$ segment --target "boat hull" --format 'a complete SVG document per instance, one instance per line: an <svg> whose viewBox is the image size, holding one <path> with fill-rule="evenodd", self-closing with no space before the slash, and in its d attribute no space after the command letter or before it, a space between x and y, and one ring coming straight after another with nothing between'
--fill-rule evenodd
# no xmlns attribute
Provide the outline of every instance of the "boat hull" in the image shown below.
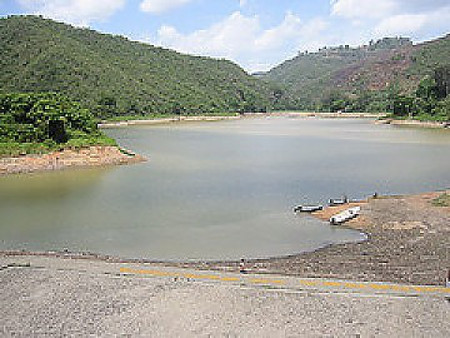
<svg viewBox="0 0 450 338"><path fill-rule="evenodd" d="M318 211L323 210L323 206L321 205L300 205L295 207L294 208L294 212L299 212L310 213Z"/></svg>
<svg viewBox="0 0 450 338"><path fill-rule="evenodd" d="M331 224L336 225L342 224L358 216L360 213L361 208L359 207L355 207L343 211L333 216L329 220Z"/></svg>

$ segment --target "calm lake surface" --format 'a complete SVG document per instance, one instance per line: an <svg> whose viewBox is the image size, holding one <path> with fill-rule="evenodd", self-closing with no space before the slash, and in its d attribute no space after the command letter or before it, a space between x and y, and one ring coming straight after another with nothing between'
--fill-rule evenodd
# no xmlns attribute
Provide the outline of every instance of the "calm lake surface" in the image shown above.
<svg viewBox="0 0 450 338"><path fill-rule="evenodd" d="M330 226L308 216L293 215L292 208L295 204L307 202L324 202L331 197L339 197L345 194L352 198L361 198L376 192L384 194L414 193L450 187L450 131L374 125L368 120L262 118L208 123L191 123L119 128L106 131L122 145L149 158L148 163L103 169L0 178L0 249L55 250L87 251L131 258L145 258L158 260L223 259L278 256L312 250L330 243L360 240L364 237L357 232Z"/></svg>

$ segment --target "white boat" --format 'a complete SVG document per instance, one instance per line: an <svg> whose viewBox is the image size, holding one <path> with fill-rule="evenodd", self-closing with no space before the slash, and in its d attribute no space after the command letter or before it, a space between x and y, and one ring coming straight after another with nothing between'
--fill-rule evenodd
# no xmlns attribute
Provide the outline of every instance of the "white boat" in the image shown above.
<svg viewBox="0 0 450 338"><path fill-rule="evenodd" d="M349 202L348 198L346 197L339 199L329 199L328 203L330 207L331 206L336 206L345 204Z"/></svg>
<svg viewBox="0 0 450 338"><path fill-rule="evenodd" d="M294 212L313 212L318 211L323 209L323 205L299 205L295 207L294 208Z"/></svg>
<svg viewBox="0 0 450 338"><path fill-rule="evenodd" d="M330 223L333 224L341 224L356 217L360 214L361 208L360 206L356 207L350 208L339 213L335 215L330 218Z"/></svg>

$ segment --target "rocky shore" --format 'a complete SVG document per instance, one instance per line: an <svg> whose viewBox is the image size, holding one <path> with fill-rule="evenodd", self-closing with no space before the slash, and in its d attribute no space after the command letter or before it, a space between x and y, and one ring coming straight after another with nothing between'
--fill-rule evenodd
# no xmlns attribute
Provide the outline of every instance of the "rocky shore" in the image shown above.
<svg viewBox="0 0 450 338"><path fill-rule="evenodd" d="M445 192L437 192L406 196L396 196L372 198L365 202L353 204L362 206L361 215L357 218L346 223L346 227L366 233L369 238L364 242L333 245L311 252L284 257L265 259L256 259L245 262L245 270L250 273L291 275L306 278L323 278L373 282L386 282L417 285L444 285L447 272L450 267L450 206L436 206L433 202L440 196L450 194L449 190ZM86 253L54 252L48 253L9 252L0 252L0 254L8 257L21 256L36 256L59 257L92 261L105 261L119 263L151 263L155 265L221 271L236 272L240 271L240 262L188 262L184 263L164 262L157 262L149 260L131 260ZM328 208L323 211L315 213L314 216L325 221L332 215L349 206Z"/></svg>
<svg viewBox="0 0 450 338"><path fill-rule="evenodd" d="M328 246L313 252L286 257L248 261L245 268L250 272L296 275L308 277L332 278L365 281L372 281L432 285L444 285L447 272L450 267L450 206L433 206L432 201L441 195L441 191L417 195L384 197L369 200L365 203L360 203L362 210L361 216L347 223L347 227L366 233L369 240L362 242ZM191 267L238 271L240 262L216 262L199 264L183 264ZM339 212L339 208L330 208L313 215L326 221L332 214Z"/></svg>
<svg viewBox="0 0 450 338"><path fill-rule="evenodd" d="M67 149L46 154L38 155L27 155L9 158L0 158L0 175L19 174L47 171L60 170L72 168L82 168L115 165L135 163L146 161L143 157L121 149L114 146L91 146L91 147L79 149Z"/></svg>

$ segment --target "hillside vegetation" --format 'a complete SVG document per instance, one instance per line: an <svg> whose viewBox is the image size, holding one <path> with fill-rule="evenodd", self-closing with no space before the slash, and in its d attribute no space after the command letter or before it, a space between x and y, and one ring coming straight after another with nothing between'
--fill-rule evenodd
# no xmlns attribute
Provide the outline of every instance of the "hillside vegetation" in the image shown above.
<svg viewBox="0 0 450 338"><path fill-rule="evenodd" d="M299 110L392 112L398 116L425 119L450 120L448 89L442 97L443 88L448 85L448 70L450 66L450 36L414 46L408 38L385 38L354 49L347 45L337 47L325 47L314 53L303 53L265 73L252 76L231 61L186 55L138 42L131 41L123 37L103 34L87 29L83 29L35 16L13 16L0 19L0 94L50 92L59 93L87 108L96 118L109 119L143 118L148 116L256 112L293 109Z"/></svg>
<svg viewBox="0 0 450 338"><path fill-rule="evenodd" d="M24 153L38 153L65 148L76 148L94 145L116 145L115 141L105 136L98 128L93 116L86 109L82 109L79 104L71 101L59 94L53 93L42 93L38 94L0 94L0 156L18 155Z"/></svg>
<svg viewBox="0 0 450 338"><path fill-rule="evenodd" d="M427 76L420 82L416 91L410 95L397 95L394 100L392 114L394 118L413 119L428 121L432 120L446 122L450 121L450 66L443 66L436 69L432 76Z"/></svg>
<svg viewBox="0 0 450 338"><path fill-rule="evenodd" d="M123 37L103 34L87 29L82 29L34 16L13 16L8 18L0 19L0 93L23 92L58 92L78 101L97 116L103 118L121 115L174 114L185 114L266 111L282 101L283 92L279 90L274 91L265 83L254 78L230 61L184 55L176 52L129 40Z"/></svg>
<svg viewBox="0 0 450 338"><path fill-rule="evenodd" d="M385 38L357 48L352 48L347 45L336 47L324 47L316 53L301 53L294 58L283 63L260 77L281 85L285 85L296 100L295 104L299 109L366 111L393 111L395 98L399 95L412 95L417 89L420 82L426 77L432 77L437 69L450 66L450 34L446 37L422 44L414 45L408 38Z"/></svg>

